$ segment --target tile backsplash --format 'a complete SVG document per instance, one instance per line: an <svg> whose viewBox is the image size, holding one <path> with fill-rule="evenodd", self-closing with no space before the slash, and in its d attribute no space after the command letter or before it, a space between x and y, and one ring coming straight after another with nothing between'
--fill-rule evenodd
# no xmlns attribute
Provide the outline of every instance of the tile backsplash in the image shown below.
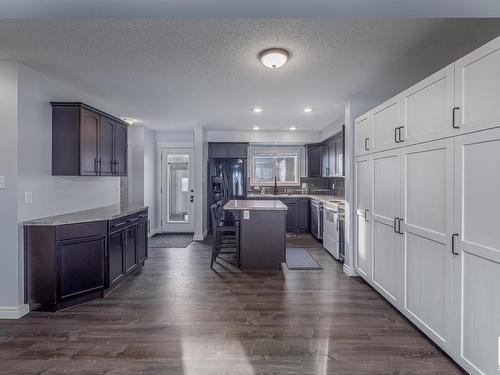
<svg viewBox="0 0 500 375"><path fill-rule="evenodd" d="M300 180L301 186L284 187L279 185L278 189L278 193L304 193L324 195L333 195L341 197L345 197L344 182L344 178L336 177L317 177L313 178L307 177L301 177ZM249 193L256 193L260 192L260 189L264 189L266 193L274 193L274 186L261 187L258 189L255 187L249 186ZM304 183L308 186L303 189L301 187Z"/></svg>

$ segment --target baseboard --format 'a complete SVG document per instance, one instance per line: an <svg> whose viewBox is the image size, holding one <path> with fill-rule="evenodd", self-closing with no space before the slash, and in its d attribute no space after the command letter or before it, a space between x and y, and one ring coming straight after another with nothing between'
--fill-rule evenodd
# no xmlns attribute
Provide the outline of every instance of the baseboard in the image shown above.
<svg viewBox="0 0 500 375"><path fill-rule="evenodd" d="M193 240L196 241L203 241L206 237L208 233L208 229L207 229L200 235L194 234L193 236Z"/></svg>
<svg viewBox="0 0 500 375"><path fill-rule="evenodd" d="M156 229L151 229L148 235L148 237L151 237L157 234L158 232L158 230Z"/></svg>
<svg viewBox="0 0 500 375"><path fill-rule="evenodd" d="M344 273L349 276L358 276L358 275L354 270L354 269L350 267L350 266L345 263L344 262L343 269Z"/></svg>
<svg viewBox="0 0 500 375"><path fill-rule="evenodd" d="M20 306L16 308L17 307L0 307L0 319L18 319L20 318L29 312L29 305L25 304L24 304Z"/></svg>

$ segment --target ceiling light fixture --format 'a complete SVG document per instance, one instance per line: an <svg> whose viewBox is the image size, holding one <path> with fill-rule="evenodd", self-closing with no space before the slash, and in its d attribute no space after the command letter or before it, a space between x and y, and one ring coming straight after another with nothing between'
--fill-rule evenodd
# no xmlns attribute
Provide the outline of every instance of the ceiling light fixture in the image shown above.
<svg viewBox="0 0 500 375"><path fill-rule="evenodd" d="M260 128L258 126L254 126L253 129L254 130L259 130Z"/></svg>
<svg viewBox="0 0 500 375"><path fill-rule="evenodd" d="M313 111L313 109L309 107L306 108L305 107L303 111L306 113L309 113Z"/></svg>
<svg viewBox="0 0 500 375"><path fill-rule="evenodd" d="M289 129L292 131L298 130L297 129L297 127L293 126L292 125Z"/></svg>
<svg viewBox="0 0 500 375"><path fill-rule="evenodd" d="M255 113L259 113L263 112L263 109L258 107L254 108L250 110Z"/></svg>
<svg viewBox="0 0 500 375"><path fill-rule="evenodd" d="M120 118L130 126L132 126L137 120L134 119L129 117L122 117Z"/></svg>
<svg viewBox="0 0 500 375"><path fill-rule="evenodd" d="M267 49L261 52L259 55L262 64L269 68L274 69L280 68L282 66L286 63L289 57L289 53L287 50L280 48L270 48L272 49Z"/></svg>

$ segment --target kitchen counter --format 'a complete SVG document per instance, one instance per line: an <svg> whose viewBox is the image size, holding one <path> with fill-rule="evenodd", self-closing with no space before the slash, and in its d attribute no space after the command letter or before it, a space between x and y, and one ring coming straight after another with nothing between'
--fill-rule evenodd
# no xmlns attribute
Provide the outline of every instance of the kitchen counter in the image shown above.
<svg viewBox="0 0 500 375"><path fill-rule="evenodd" d="M87 210L58 215L27 221L23 223L26 226L55 226L88 222L112 220L121 217L136 213L149 207L139 204L114 204L116 205L105 206Z"/></svg>
<svg viewBox="0 0 500 375"><path fill-rule="evenodd" d="M288 207L279 200L250 200L230 200L224 207L225 210L229 210L233 211L244 210L255 211L259 210L282 211L286 211Z"/></svg>
<svg viewBox="0 0 500 375"><path fill-rule="evenodd" d="M251 193L247 195L247 199L278 199L295 198L295 199L299 198L303 198L312 199L320 201L324 203L332 203L330 202L339 203L345 203L345 199L346 198L332 195L307 194L276 194L278 195L270 194L253 194Z"/></svg>

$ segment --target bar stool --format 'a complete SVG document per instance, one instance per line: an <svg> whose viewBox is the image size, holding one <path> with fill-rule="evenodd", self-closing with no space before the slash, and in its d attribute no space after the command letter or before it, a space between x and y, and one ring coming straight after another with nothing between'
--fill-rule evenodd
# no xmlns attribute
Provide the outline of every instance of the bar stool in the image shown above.
<svg viewBox="0 0 500 375"><path fill-rule="evenodd" d="M230 221L224 220L224 213L221 200L211 205L212 231L212 240L211 269L213 269L213 264L219 255L224 254L236 254L236 264L239 268L240 258L240 224L238 220Z"/></svg>

